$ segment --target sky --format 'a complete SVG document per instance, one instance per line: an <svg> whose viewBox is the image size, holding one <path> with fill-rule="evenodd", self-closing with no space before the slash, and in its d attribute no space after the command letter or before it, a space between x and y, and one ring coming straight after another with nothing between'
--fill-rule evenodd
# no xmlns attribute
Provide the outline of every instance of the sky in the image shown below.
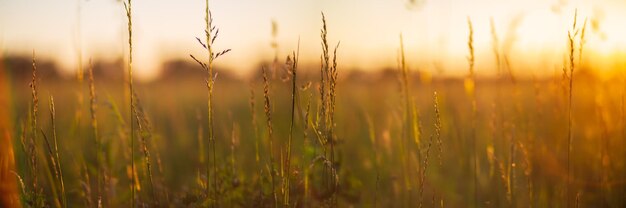
<svg viewBox="0 0 626 208"><path fill-rule="evenodd" d="M230 48L232 52L216 60L217 64L241 73L255 70L261 61L273 60L272 37L272 21L276 22L278 29L276 38L280 59L296 49L300 40L301 63L318 64L321 51L320 39L321 11L326 15L330 46L341 42L338 52L339 67L345 69L361 69L368 70L397 66L399 35L403 36L409 68L431 71L443 68L447 74L466 74L467 40L468 32L467 19L471 18L474 28L477 74L482 68L486 74L494 71L490 18L493 20L501 45L509 50L513 63L522 63L532 69L529 73L551 73L562 64L566 50L567 32L571 27L576 8L581 24L586 17L589 23L585 49L594 60L609 66L626 52L626 1L618 0L211 0L210 5L215 24L221 31L214 47L223 49ZM76 69L78 53L83 55L83 65L90 58L114 59L122 56L127 57L127 43L126 18L122 2L117 0L0 0L0 49L7 54L30 54L34 49L38 55L53 59L69 72ZM134 66L138 75L146 79L155 78L163 61L174 59L189 59L189 54L205 54L195 38L204 36L204 0L133 0Z"/></svg>

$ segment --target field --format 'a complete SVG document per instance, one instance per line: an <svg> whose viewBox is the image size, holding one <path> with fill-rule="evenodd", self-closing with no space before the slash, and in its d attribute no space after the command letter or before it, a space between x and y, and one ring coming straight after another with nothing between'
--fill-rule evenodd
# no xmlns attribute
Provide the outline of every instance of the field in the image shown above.
<svg viewBox="0 0 626 208"><path fill-rule="evenodd" d="M48 62L40 60L35 51L31 57L0 56L0 129L2 133L0 148L1 207L351 207L626 207L626 103L626 75L599 76L594 65L583 62L587 22L580 16L572 16L573 25L562 39L568 43L567 60L555 70L546 66L549 76L516 76L516 72L527 70L523 60L517 60L494 46L496 76L481 76L481 68L475 67L474 36L471 19L467 18L467 67L462 69L464 76L444 76L407 68L403 36L398 39L398 63L396 68L365 72L344 70L336 50L342 50L342 44L328 41L326 24L334 20L320 14L320 66L299 64L299 47L245 77L237 76L219 67L220 58L236 52L212 44L230 37L220 35L214 27L207 3L206 14L206 35L197 39L205 54L192 54L189 59L171 63L160 79L142 83L133 78L132 51L133 10L130 1L125 4L129 36L127 49L132 56L111 64L91 60L72 77L59 76Z"/></svg>

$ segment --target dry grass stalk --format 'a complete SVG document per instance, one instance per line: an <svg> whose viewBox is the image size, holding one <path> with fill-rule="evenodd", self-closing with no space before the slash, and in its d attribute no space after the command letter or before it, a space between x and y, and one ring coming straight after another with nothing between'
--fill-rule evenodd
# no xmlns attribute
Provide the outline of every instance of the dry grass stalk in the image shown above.
<svg viewBox="0 0 626 208"><path fill-rule="evenodd" d="M443 152L443 142L441 138L441 134L442 126L441 116L439 104L439 99L437 93L438 92L434 92L434 104L436 121L435 126L435 138L438 144L439 151L439 155L438 155L440 164L439 162L440 167L443 167L443 160L442 156Z"/></svg>
<svg viewBox="0 0 626 208"><path fill-rule="evenodd" d="M259 154L260 149L260 145L257 120L256 115L256 110L255 108L256 102L253 84L251 82L250 87L250 93L249 104L251 115L251 122L253 127L255 142L255 159L257 163L257 166L260 161L260 152Z"/></svg>
<svg viewBox="0 0 626 208"><path fill-rule="evenodd" d="M205 157L204 153L205 149L203 135L204 135L202 125L202 120L201 114L199 109L197 109L196 112L197 131L198 149L198 156L199 162L201 166L203 165L205 161Z"/></svg>
<svg viewBox="0 0 626 208"><path fill-rule="evenodd" d="M495 157L494 153L495 149L496 138L500 137L504 137L504 125L501 124L505 121L504 116L502 116L503 112L501 104L502 90L501 84L503 80L502 63L502 56L500 53L500 44L495 25L496 24L492 16L490 19L490 29L492 40L492 51L494 54L497 73L496 96L493 104L494 112L492 116L493 136L488 145L488 156L490 167L490 176L495 176L494 172L496 168L495 161ZM510 190L508 180L509 176L501 175L504 180L504 186L506 190L507 201L511 202L510 201ZM508 60L505 56L505 62L509 63ZM494 177L493 180L497 181L497 178ZM496 183L492 183L496 186ZM493 189L496 190L497 187Z"/></svg>
<svg viewBox="0 0 626 208"><path fill-rule="evenodd" d="M308 134L309 126L312 122L311 123L310 113L311 99L312 101L313 94L311 93L307 102L305 113L303 117L304 128L303 131L303 149L302 160L306 162L308 158L306 153L308 149L312 147L309 141ZM304 187L303 204L307 204L307 201L309 197L310 188L309 171L311 171L305 165L304 170L304 175L303 173L304 181ZM304 89L306 88L302 88L300 89Z"/></svg>
<svg viewBox="0 0 626 208"><path fill-rule="evenodd" d="M57 163L52 145L50 141L43 130L44 129L40 129L40 133L41 133L44 139L45 145L50 162L52 166L51 168L52 170L51 172L50 167L48 169L44 169L50 186L50 189L52 193L54 205L57 207L61 207L61 201L59 198L57 187L56 183L60 180L59 173L57 167ZM52 178L52 173L54 173L54 178ZM45 163L44 166L46 165Z"/></svg>
<svg viewBox="0 0 626 208"><path fill-rule="evenodd" d="M571 161L570 157L571 153L573 136L572 131L572 107L573 87L574 71L575 67L574 56L575 47L574 42L575 42L575 38L578 34L577 26L577 9L574 15L574 19L571 31L568 31L569 63L569 76L567 77L569 82L568 99L568 126L567 149L567 165L566 192L566 206L570 207L569 206L571 192Z"/></svg>
<svg viewBox="0 0 626 208"><path fill-rule="evenodd" d="M331 58L327 36L328 32L324 13L321 13L322 17L322 28L320 32L320 36L322 41L322 51L320 73L320 85L319 89L320 95L320 100L319 109L317 113L317 118L314 126L312 126L313 130L317 137L324 151L325 158L330 158L330 164L335 164L334 116L336 92L336 86L338 78L337 63L337 50L339 43L337 44L333 53L333 58L331 63ZM331 203L336 203L337 180L335 181L337 177L333 177L333 173L324 165L325 174L324 177L329 179L327 187L331 194ZM325 146L329 145L329 149Z"/></svg>
<svg viewBox="0 0 626 208"><path fill-rule="evenodd" d="M290 71L292 75L291 80L292 78L291 109L291 114L290 131L288 139L287 149L286 174L286 178L284 184L285 193L284 198L284 206L288 207L290 202L290 189L291 191L290 180L291 173L290 171L291 165L292 143L294 127L295 119L296 95L298 89L296 85L297 81L297 69L298 57L295 51L292 55L294 60L291 60L288 56L287 60L287 64L291 64ZM299 48L298 51L299 54Z"/></svg>
<svg viewBox="0 0 626 208"><path fill-rule="evenodd" d="M376 133L374 125L374 123L371 117L368 113L364 112L368 130L368 134L373 151L374 168L376 171L376 180L374 188L373 199L373 206L377 208L378 200L380 172L379 151L378 142L376 137Z"/></svg>
<svg viewBox="0 0 626 208"><path fill-rule="evenodd" d="M88 73L90 102L91 124L94 138L98 147L97 151L101 151L100 147L101 143L100 139L98 135L98 131L97 112L97 100L95 88L95 83L93 71L93 65L91 59L90 62L90 67Z"/></svg>
<svg viewBox="0 0 626 208"><path fill-rule="evenodd" d="M336 62L337 54L337 49L340 43L338 43L335 48L333 54L333 64L330 70L330 92L329 90L330 99L329 104L330 108L330 112L328 116L330 121L328 125L329 126L327 139L330 141L330 152L331 164L335 164L336 159L335 158L335 143L334 132L335 122L334 117L336 102L336 87L338 75L337 68L337 60ZM332 198L335 205L337 204L337 199L336 194L339 181L338 182L338 174L335 174L337 177L331 177L331 184L333 184L332 188L333 192Z"/></svg>
<svg viewBox="0 0 626 208"><path fill-rule="evenodd" d="M236 178L236 167L235 169L236 162L235 151L236 147L239 143L240 133L241 132L240 127L236 122L234 122L232 127L231 138L230 149L231 153L230 157L231 157L230 165L231 163L231 172L234 178L235 180Z"/></svg>
<svg viewBox="0 0 626 208"><path fill-rule="evenodd" d="M264 99L264 110L266 117L267 130L268 132L269 148L270 168L270 175L272 186L272 192L274 199L274 207L278 207L278 198L275 186L275 177L274 162L275 164L273 153L274 155L273 144L273 130L272 126L271 107L271 103L269 95L269 80L266 69L262 68L263 73Z"/></svg>
<svg viewBox="0 0 626 208"><path fill-rule="evenodd" d="M580 34L579 49L579 58L578 63L579 67L582 67L583 55L583 51L584 45L586 42L585 36L586 32L587 24L588 20L589 19L585 18Z"/></svg>
<svg viewBox="0 0 626 208"><path fill-rule="evenodd" d="M273 51L274 55L270 69L271 70L271 74L270 78L275 79L277 75L277 72L280 66L278 55L279 55L279 45L277 40L278 32L278 24L275 20L271 20L271 40L270 45Z"/></svg>
<svg viewBox="0 0 626 208"><path fill-rule="evenodd" d="M92 196L91 186L89 182L91 181L90 178L87 166L84 160L82 160L79 166L79 173L82 180L81 179L80 184L81 190L80 188L81 193L84 197L85 201L85 206L88 207L94 207L94 204L91 196Z"/></svg>
<svg viewBox="0 0 626 208"><path fill-rule="evenodd" d="M136 172L135 168L134 155L134 123L132 122L133 118L134 107L133 94L134 90L133 89L132 64L133 58L132 35L132 0L127 0L129 1L124 3L125 10L128 22L127 21L128 41L129 51L128 66L128 76L130 106L130 110L129 114L130 118L130 143L131 155L130 159L131 163L131 186L130 184L131 192L131 207L135 207L135 188L137 183L136 178L134 173Z"/></svg>
<svg viewBox="0 0 626 208"><path fill-rule="evenodd" d="M144 155L144 159L146 166L146 168L150 185L151 185L152 197L157 207L159 204L159 200L157 196L156 191L155 185L153 177L152 166L150 152L148 147L147 140L152 138L152 135L150 131L146 126L148 125L147 120L143 111L140 106L139 100L135 97L135 106L133 106L135 119L137 123L138 128L141 141L141 145Z"/></svg>
<svg viewBox="0 0 626 208"><path fill-rule="evenodd" d="M519 142L518 145L520 148L522 155L523 153L524 165L524 175L526 176L527 180L526 179L527 184L528 198L529 203L534 203L533 183L532 178L533 167L532 165L530 153L528 149L523 143Z"/></svg>
<svg viewBox="0 0 626 208"><path fill-rule="evenodd" d="M327 96L328 96L326 88L329 77L328 72L328 66L330 61L329 54L329 48L327 40L327 35L326 22L325 17L323 12L322 14L322 27L321 32L322 48L323 52L321 57L322 61L322 65L320 69L321 70L320 77L320 96L321 104L319 114L322 116L321 123L316 124L319 126L327 126L327 107L328 109L327 102Z"/></svg>
<svg viewBox="0 0 626 208"><path fill-rule="evenodd" d="M340 43L337 44L333 52L332 63L327 37L328 32L324 13L322 13L322 28L321 32L322 46L323 51L322 56L321 76L320 83L320 92L322 104L321 105L320 115L322 115L322 123L317 126L322 126L324 129L326 134L331 134L334 123L334 115L336 92L336 85L338 77L337 66L337 49ZM325 138L330 144L332 148L333 142L329 139L333 138Z"/></svg>
<svg viewBox="0 0 626 208"><path fill-rule="evenodd" d="M76 59L77 68L75 76L76 76L77 84L76 92L77 96L78 106L75 111L75 120L76 124L80 124L82 117L82 111L84 103L83 87L84 77L83 60L82 37L82 29L81 25L82 8L81 1L77 1L76 14L77 18L75 24L76 24L75 33Z"/></svg>
<svg viewBox="0 0 626 208"><path fill-rule="evenodd" d="M476 124L477 105L476 101L475 90L475 75L474 66L475 62L474 49L473 26L470 18L467 16L468 31L469 29L468 40L468 44L467 42L469 53L468 59L469 69L469 73L465 81L465 89L467 93L471 100L471 106L472 114L471 120L472 124L471 131L470 135L472 144L471 149L473 167L472 175L473 173L473 196L474 206L477 207L478 205L478 198L477 165L477 160L478 160L476 151L477 145L475 132Z"/></svg>
<svg viewBox="0 0 626 208"><path fill-rule="evenodd" d="M202 67L206 74L205 82L207 87L207 92L208 98L207 102L208 120L208 139L211 151L207 153L207 159L212 157L210 156L211 152L213 160L212 167L214 173L213 178L213 196L215 201L215 205L219 207L217 170L216 147L213 124L213 91L215 80L218 74L214 72L214 61L219 57L231 51L231 49L227 49L217 53L214 52L213 45L219 34L219 29L213 26L213 19L209 7L209 1L205 0L205 43L200 38L196 38L200 45L207 50L208 63L204 63L192 55L189 55ZM207 176L206 197L209 198L209 187L208 183L211 169L211 165L207 161L207 167L206 171Z"/></svg>
<svg viewBox="0 0 626 208"><path fill-rule="evenodd" d="M508 179L509 185L508 184L509 189L510 199L511 206L517 206L515 191L515 184L516 176L515 172L516 168L516 143L514 138L513 138L510 144L510 148L509 161L507 166L508 168L508 174L509 181Z"/></svg>
<svg viewBox="0 0 626 208"><path fill-rule="evenodd" d="M404 127L402 132L403 138L402 142L400 146L400 155L402 163L402 167L404 183L404 187L409 194L410 195L412 189L411 184L410 178L412 178L409 173L410 168L409 165L409 153L407 149L411 132L406 126L414 126L410 124L412 120L410 117L413 113L411 112L413 108L412 108L409 89L408 76L408 69L406 65L405 52L404 48L403 37L400 33L400 61L401 79L401 83L403 94L405 101L405 110L403 116L404 123ZM415 140L418 145L419 145L419 140Z"/></svg>
<svg viewBox="0 0 626 208"><path fill-rule="evenodd" d="M411 89L411 85L409 81L409 70L407 64L406 65L405 52L402 34L400 34L400 61L402 89L404 95L405 103L405 112L404 116L406 125L410 126L410 130L408 127L406 131L407 139L413 137L415 143L419 146L420 144L420 132L417 109L415 107L414 97L412 95Z"/></svg>
<svg viewBox="0 0 626 208"><path fill-rule="evenodd" d="M32 100L32 104L30 113L31 115L31 133L29 145L28 152L30 156L31 176L32 184L32 195L35 196L39 194L38 181L37 172L38 174L37 149L37 130L38 126L37 122L38 118L38 98L37 75L37 68L35 56L35 52L33 49L32 60L32 80L30 84Z"/></svg>
<svg viewBox="0 0 626 208"><path fill-rule="evenodd" d="M492 49L495 56L496 67L499 79L502 75L501 59L499 41L497 33L495 26L495 22L492 16L490 19L490 30L492 38Z"/></svg>
<svg viewBox="0 0 626 208"><path fill-rule="evenodd" d="M420 184L420 189L419 193L420 199L419 206L417 207L422 207L423 203L423 193L425 188L424 183L425 185L425 177L428 165L430 149L435 139L436 142L440 142L441 130L441 122L439 110L439 106L438 101L437 92L434 92L433 99L434 99L435 117L436 118L435 123L435 134L430 136L429 142L427 146L424 160L424 164L422 168ZM433 197L433 201L434 203L434 199Z"/></svg>
<svg viewBox="0 0 626 208"><path fill-rule="evenodd" d="M215 30L215 37L211 37L214 29L212 25L212 18L211 13L209 7L209 0L206 0L205 5L205 21L206 25L205 30L205 37L207 53L209 59L208 64L205 68L207 75L206 81L208 99L207 101L208 123L208 139L212 149L213 157L213 186L215 205L219 206L219 202L217 192L218 192L217 173L216 147L215 142L213 123L213 102L212 104L213 96L214 78L213 65L214 57L212 44L216 37L219 30ZM208 198L209 176L210 168L207 165L207 196ZM208 156L207 155L207 159L212 157Z"/></svg>
<svg viewBox="0 0 626 208"><path fill-rule="evenodd" d="M51 119L52 131L54 146L54 155L56 163L56 165L55 169L56 169L55 173L58 173L57 178L57 179L60 184L62 201L63 207L67 207L67 201L64 181L63 172L61 166L60 154L58 148L57 136L56 125L56 113L55 109L54 100L52 96L50 96L49 101L49 107ZM54 161L53 164L54 166Z"/></svg>
<svg viewBox="0 0 626 208"><path fill-rule="evenodd" d="M469 65L469 76L470 78L474 78L475 74L474 75L474 70L475 58L474 54L473 35L473 26L470 18L468 16L467 20L469 32L468 39L468 43L467 43L469 51L468 61Z"/></svg>
<svg viewBox="0 0 626 208"><path fill-rule="evenodd" d="M104 162L103 157L104 151L102 147L102 142L98 135L97 110L97 101L95 89L95 85L93 73L93 65L90 59L90 65L88 73L90 103L91 125L96 146L96 152L95 150L96 158L97 174L96 178L98 185L98 199L99 205L102 201L102 196L104 192L104 184L103 186L105 176L104 175Z"/></svg>

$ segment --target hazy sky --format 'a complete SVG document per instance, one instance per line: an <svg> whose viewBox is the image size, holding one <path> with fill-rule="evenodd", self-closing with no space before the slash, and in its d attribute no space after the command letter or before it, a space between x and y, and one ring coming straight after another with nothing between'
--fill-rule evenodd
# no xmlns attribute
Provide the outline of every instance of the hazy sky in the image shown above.
<svg viewBox="0 0 626 208"><path fill-rule="evenodd" d="M370 0L214 0L210 3L215 23L221 30L215 47L233 49L228 55L218 60L218 64L243 72L254 69L261 60L269 60L274 56L270 45L272 19L278 23L278 41L281 58L296 48L298 37L301 41L302 62L318 63L321 50L319 34L322 10L326 15L331 46L340 40L339 59L340 67L370 69L386 66L395 67L399 45L399 34L403 33L410 67L434 71L435 66L442 66L450 73L465 73L468 32L466 18L470 17L474 24L477 65L478 69L492 70L493 60L489 20L493 16L500 41L514 40L511 50L514 62L524 62L531 66L553 66L562 63L567 32L571 25L575 8L579 8L579 21L589 18L590 24L586 47L595 57L612 57L615 51L626 52L626 2L618 0ZM64 68L72 69L76 67L77 48L82 46L85 63L89 57L114 58L126 54L126 18L121 0L0 0L0 48L7 53L29 54L34 48L38 54L56 59ZM163 60L179 58L188 59L188 54L204 54L194 38L203 36L204 0L133 0L135 63L139 75L150 78ZM511 22L519 22L515 28ZM551 73L552 68L544 69Z"/></svg>

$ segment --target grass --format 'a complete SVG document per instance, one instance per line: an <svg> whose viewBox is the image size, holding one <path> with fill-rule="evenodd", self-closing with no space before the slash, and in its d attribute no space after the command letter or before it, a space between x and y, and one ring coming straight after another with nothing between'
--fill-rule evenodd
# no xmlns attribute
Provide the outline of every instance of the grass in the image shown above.
<svg viewBox="0 0 626 208"><path fill-rule="evenodd" d="M269 153L268 151L270 161L268 167L268 173L271 179L271 189L273 200L274 207L278 207L278 197L276 189L276 178L275 180L276 175L274 165L275 167L274 151L273 128L272 129L271 103L269 95L269 80L267 70L263 67L263 77L264 105L264 109L266 120L267 129L269 145Z"/></svg>
<svg viewBox="0 0 626 208"><path fill-rule="evenodd" d="M90 65L88 73L89 91L90 104L91 124L93 135L92 135L95 141L96 147L94 152L96 156L97 166L97 175L96 179L98 182L98 197L99 204L102 202L103 184L105 178L103 169L104 163L102 142L98 134L97 110L97 106L96 95L93 71L93 65L90 60Z"/></svg>
<svg viewBox="0 0 626 208"><path fill-rule="evenodd" d="M141 142L141 147L144 154L144 159L146 167L148 178L150 184L152 196L152 200L155 206L159 206L159 199L156 193L156 189L153 175L151 159L149 147L146 140L151 139L151 133L149 132L149 128L146 127L147 123L145 116L143 112L139 106L137 98L135 98L135 105L132 109L134 110L133 114L134 114L140 136Z"/></svg>
<svg viewBox="0 0 626 208"><path fill-rule="evenodd" d="M297 88L297 67L298 57L294 51L292 55L293 56L293 60L288 59L288 63L291 63L290 69L292 84L291 97L292 101L291 106L291 118L289 134L287 148L287 161L286 174L287 174L285 183L284 188L285 189L284 206L288 207L290 205L290 201L289 197L291 189L290 180L290 176L292 153L292 143L294 131L295 119L295 108Z"/></svg>
<svg viewBox="0 0 626 208"><path fill-rule="evenodd" d="M319 70L300 62L300 45L281 61L276 37L277 23L273 24L272 44L275 62L261 65L250 81L233 78L215 62L231 50L216 50L219 29L214 24L207 0L204 9L204 36L196 39L203 50L201 55L191 57L203 70L186 77L150 82L136 82L133 78L133 20L131 0L125 6L128 30L128 81L107 78L96 64L90 64L87 75L90 121L76 122L73 113L84 110L75 101L76 83L47 76L32 56L32 76L9 84L15 87L13 111L15 125L9 135L22 150L14 153L16 168L10 174L21 188L19 195L23 205L29 207L308 207L491 207L617 207L624 202L620 180L626 172L624 165L623 133L623 104L623 83L597 79L585 72L593 60L583 58L585 39L586 24L572 26L567 41L565 79L513 77L512 68L523 70L525 60L509 59L510 52L504 49L496 32L494 20L490 21L492 46L498 77L475 76L481 69L481 48L476 45L473 21L467 18L467 77L434 76L431 83L415 81L423 65L411 63L408 36L400 36L397 70L358 73L342 70L340 45L329 32L332 18L322 13L319 37L321 48ZM49 116L41 116L40 105L48 105ZM76 132L92 132L84 135Z"/></svg>
<svg viewBox="0 0 626 208"><path fill-rule="evenodd" d="M426 172L428 167L429 161L430 150L434 142L438 142L441 148L441 123L439 111L439 106L438 101L437 92L434 92L433 98L434 102L435 116L435 134L430 136L427 146L421 173L420 188L419 195L420 201L418 207L422 207L424 200L423 195L425 187L425 182Z"/></svg>
<svg viewBox="0 0 626 208"><path fill-rule="evenodd" d="M208 101L207 99L208 131L208 143L212 150L207 152L207 158L213 158L212 167L209 167L210 162L207 162L206 175L207 180L205 193L207 198L209 197L209 179L211 168L213 171L213 206L219 206L218 187L218 176L216 150L216 140L214 132L213 115L214 115L213 108L213 92L215 81L217 75L214 71L214 60L230 51L230 49L228 49L215 53L213 45L219 33L219 29L213 26L213 19L209 7L209 1L207 0L205 4L205 21L206 25L205 30L205 42L204 42L198 38L196 38L199 43L207 52L208 62L206 63L202 62L192 55L190 55L204 70L206 73L206 77L205 81L207 89Z"/></svg>
<svg viewBox="0 0 626 208"><path fill-rule="evenodd" d="M475 91L475 87L476 79L474 69L475 60L474 51L474 40L473 36L474 34L472 22L468 16L467 21L469 33L468 34L468 40L467 44L469 52L468 61L469 68L468 69L469 73L466 78L465 83L465 89L467 94L470 99L472 112L471 113L472 116L471 131L469 139L471 140L471 147L470 151L472 160L473 188L473 202L474 207L478 207L479 201L478 195L479 189L478 178L477 174L478 168L477 164L478 162L478 156L476 152L477 146L476 138L476 134L474 130L477 126L474 120L476 120L477 109L477 105Z"/></svg>
<svg viewBox="0 0 626 208"><path fill-rule="evenodd" d="M55 175L60 185L61 197L62 205L63 207L67 207L67 203L65 187L64 182L63 172L61 166L61 161L60 159L57 138L57 131L55 123L56 117L56 113L55 109L54 100L52 96L50 96L49 101L49 107L51 120L53 140L54 144L54 155L53 153L54 160L53 165L57 165L53 168L55 168Z"/></svg>
<svg viewBox="0 0 626 208"><path fill-rule="evenodd" d="M408 75L409 74L407 65L406 64L405 56L404 43L402 35L400 35L400 59L401 81L402 89L404 100L405 107L403 117L404 125L405 125L403 133L403 143L400 147L401 157L402 162L403 160L403 174L404 178L405 188L409 196L406 197L406 201L410 198L412 193L411 170L409 159L410 151L409 153L410 140L411 136L415 136L415 142L419 147L419 138L412 129L416 126L414 117L413 117L416 113L413 112L412 98L409 86Z"/></svg>
<svg viewBox="0 0 626 208"><path fill-rule="evenodd" d="M30 84L32 100L31 106L30 117L31 124L30 129L30 140L27 153L30 158L30 164L32 189L28 201L27 199L28 203L34 206L39 206L43 205L43 202L41 196L42 189L38 186L38 155L37 148L38 110L39 109L38 86L37 68L35 56L35 51L33 51L32 60L32 80Z"/></svg>
<svg viewBox="0 0 626 208"><path fill-rule="evenodd" d="M135 130L133 120L134 106L133 91L133 69L132 71L133 62L132 27L132 0L128 0L128 3L124 2L125 10L128 22L127 26L128 36L129 55L128 60L128 83L130 106L130 110L129 114L130 118L129 120L130 126L130 143L131 157L130 155L131 167L130 174L131 182L130 186L131 192L131 197L130 201L131 207L135 207L135 196L137 180L135 176L135 160L134 162L135 155L134 146L135 138L134 140Z"/></svg>
<svg viewBox="0 0 626 208"><path fill-rule="evenodd" d="M567 149L567 184L566 188L567 202L569 203L571 196L571 179L572 175L571 170L571 158L573 134L572 131L573 122L572 115L573 111L572 110L573 103L572 101L574 93L574 81L575 59L575 40L577 36L580 36L579 44L579 66L582 62L582 55L584 43L584 39L587 21L586 19L581 33L580 29L577 27L578 11L577 9L574 15L574 19L571 30L568 32L569 64L569 75L567 76L569 85L568 92L568 126Z"/></svg>
<svg viewBox="0 0 626 208"><path fill-rule="evenodd" d="M321 107L319 112L318 112L315 131L320 133L316 134L321 145L324 153L323 157L319 157L325 165L324 168L325 175L323 176L327 183L327 190L330 197L328 201L329 205L336 205L336 197L335 193L337 188L338 181L336 180L338 176L334 167L335 163L335 147L336 141L334 132L335 120L334 116L336 97L336 88L338 75L337 66L337 49L339 46L339 42L335 47L331 61L330 51L327 37L328 33L325 15L321 12L322 20L322 28L320 33L322 48L322 64L320 68L320 102Z"/></svg>

